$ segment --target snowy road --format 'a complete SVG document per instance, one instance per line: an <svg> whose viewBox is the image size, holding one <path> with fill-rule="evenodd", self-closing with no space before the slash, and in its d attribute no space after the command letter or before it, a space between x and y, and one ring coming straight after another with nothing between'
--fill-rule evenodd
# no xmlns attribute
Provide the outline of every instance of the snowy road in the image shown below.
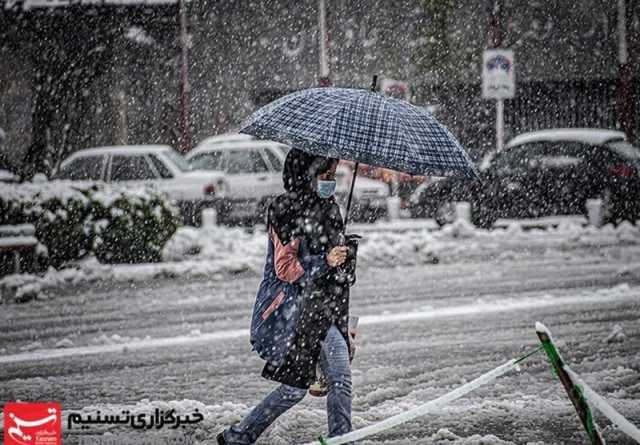
<svg viewBox="0 0 640 445"><path fill-rule="evenodd" d="M582 378L636 425L640 424L640 245L634 241L600 246L562 243L555 250L546 244L544 252L514 243L500 249L501 255L478 256L482 249L475 245L473 255L448 263L362 270L352 296L352 314L362 316L359 347L354 364L354 425L359 428L437 397L491 369L538 346L533 323L541 320L552 330L565 357ZM65 411L120 410L171 406L186 410L199 409L206 417L197 430L187 432L199 443L207 443L223 425L239 419L273 384L259 377L262 363L250 350L247 340L248 319L259 278L253 273L214 280L160 279L150 283L103 285L99 289L80 288L44 301L0 305L0 400L52 400L61 402ZM478 390L443 410L362 442L374 444L584 444L587 440L558 381L553 377L541 354L522 365L522 370ZM266 444L304 443L326 431L323 399L308 398L277 422L259 443ZM632 442L598 416L609 443L628 444ZM617 323L622 329L619 342L605 342ZM79 434L69 434L67 443L77 442Z"/></svg>

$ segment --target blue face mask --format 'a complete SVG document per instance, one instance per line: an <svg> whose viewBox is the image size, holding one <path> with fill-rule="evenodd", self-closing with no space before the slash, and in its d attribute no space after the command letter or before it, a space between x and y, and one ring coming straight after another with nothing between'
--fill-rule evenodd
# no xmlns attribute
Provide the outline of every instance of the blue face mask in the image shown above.
<svg viewBox="0 0 640 445"><path fill-rule="evenodd" d="M336 188L336 180L317 180L317 193L321 198L326 199L334 195Z"/></svg>

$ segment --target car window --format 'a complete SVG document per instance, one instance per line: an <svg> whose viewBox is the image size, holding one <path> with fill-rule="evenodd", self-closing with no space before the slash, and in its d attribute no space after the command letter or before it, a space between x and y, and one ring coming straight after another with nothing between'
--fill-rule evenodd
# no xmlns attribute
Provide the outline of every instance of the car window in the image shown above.
<svg viewBox="0 0 640 445"><path fill-rule="evenodd" d="M169 169L164 163L162 159L161 159L155 154L150 154L149 156L154 166L161 178L168 179L172 178L174 176Z"/></svg>
<svg viewBox="0 0 640 445"><path fill-rule="evenodd" d="M102 173L104 160L104 156L83 156L72 161L68 164L61 168L56 176L57 179L80 180L98 180L102 179Z"/></svg>
<svg viewBox="0 0 640 445"><path fill-rule="evenodd" d="M283 169L283 164L280 157L275 153L274 153L273 149L267 148L264 151L268 161L271 165L275 171L282 171Z"/></svg>
<svg viewBox="0 0 640 445"><path fill-rule="evenodd" d="M496 154L491 164L491 169L498 172L507 172L525 169L529 167L530 160L539 154L539 147L535 144L525 144L519 146L513 147Z"/></svg>
<svg viewBox="0 0 640 445"><path fill-rule="evenodd" d="M114 181L140 180L155 179L156 177L144 156L120 156L116 155L112 157L111 166L111 180Z"/></svg>
<svg viewBox="0 0 640 445"><path fill-rule="evenodd" d="M248 173L260 173L268 171L266 162L257 150L233 150L228 152L228 160L227 173L231 174Z"/></svg>
<svg viewBox="0 0 640 445"><path fill-rule="evenodd" d="M190 168L198 170L225 170L224 161L224 152L220 151L211 151L194 155L190 160Z"/></svg>
<svg viewBox="0 0 640 445"><path fill-rule="evenodd" d="M167 158L181 171L186 172L191 170L189 162L186 158L179 153L172 149L169 149L162 152L163 155Z"/></svg>
<svg viewBox="0 0 640 445"><path fill-rule="evenodd" d="M576 166L587 160L592 159L594 155L594 146L572 141L555 141L551 142L544 142L536 144L538 148L536 154L530 161L530 167L538 167L559 168L563 167Z"/></svg>

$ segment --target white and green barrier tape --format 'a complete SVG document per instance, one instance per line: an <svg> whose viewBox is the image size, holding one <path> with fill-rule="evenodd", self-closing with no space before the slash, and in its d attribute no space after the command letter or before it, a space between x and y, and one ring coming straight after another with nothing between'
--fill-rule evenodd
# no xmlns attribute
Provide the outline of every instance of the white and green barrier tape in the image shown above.
<svg viewBox="0 0 640 445"><path fill-rule="evenodd" d="M538 349L517 359L513 359L498 367L484 374L472 381L438 398L374 424L342 435L326 439L321 437L317 441L305 445L338 445L356 441L368 436L376 434L412 420L416 418L435 411L492 381L517 368L520 363L543 348Z"/></svg>
<svg viewBox="0 0 640 445"><path fill-rule="evenodd" d="M410 421L416 418L433 412L483 386L517 368L520 363L539 351L544 350L548 357L554 373L562 383L582 422L592 444L597 445L604 445L605 443L600 431L594 421L591 409L591 405L613 422L616 427L640 444L640 430L613 408L608 402L589 387L564 361L553 341L551 334L547 328L540 323L536 323L536 330L542 345L537 349L517 359L513 359L498 367L438 398L386 419L363 428L342 435L329 438L320 437L317 441L305 445L340 445L355 441L384 431Z"/></svg>
<svg viewBox="0 0 640 445"><path fill-rule="evenodd" d="M621 431L639 443L640 443L640 430L628 420L615 410L605 399L590 388L579 376L565 364L564 368L565 370L580 389L587 402L610 420Z"/></svg>
<svg viewBox="0 0 640 445"><path fill-rule="evenodd" d="M564 365L564 361L553 341L550 331L542 324L542 323L536 322L536 332L547 355L553 371L564 387L570 400L574 406L580 420L588 435L592 445L605 445L604 441L598 427L594 421L590 407L586 401L579 387L577 387L565 370Z"/></svg>
<svg viewBox="0 0 640 445"><path fill-rule="evenodd" d="M590 388L564 361L553 341L550 331L541 323L536 323L536 330L555 373L563 385L581 420L593 445L604 445L605 441L593 419L591 407L595 408L608 418L619 429L640 444L640 430L609 405L607 401Z"/></svg>

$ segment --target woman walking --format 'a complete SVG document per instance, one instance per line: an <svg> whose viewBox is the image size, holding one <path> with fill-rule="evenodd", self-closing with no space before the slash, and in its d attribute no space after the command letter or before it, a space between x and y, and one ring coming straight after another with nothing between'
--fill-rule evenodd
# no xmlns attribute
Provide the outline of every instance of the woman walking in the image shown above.
<svg viewBox="0 0 640 445"><path fill-rule="evenodd" d="M252 320L251 339L254 348L267 362L262 372L262 376L281 384L270 393L240 422L218 434L217 440L220 445L252 445L268 426L282 414L303 399L309 387L316 379L316 366L320 365L328 384L327 408L329 437L351 432L351 374L349 358L353 351L348 330L349 306L349 286L354 281L341 268L347 260L348 249L344 244L344 224L334 197L337 159L313 156L293 148L287 156L283 173L285 193L277 197L269 207L267 221L269 244L263 280L260 286Z"/></svg>

